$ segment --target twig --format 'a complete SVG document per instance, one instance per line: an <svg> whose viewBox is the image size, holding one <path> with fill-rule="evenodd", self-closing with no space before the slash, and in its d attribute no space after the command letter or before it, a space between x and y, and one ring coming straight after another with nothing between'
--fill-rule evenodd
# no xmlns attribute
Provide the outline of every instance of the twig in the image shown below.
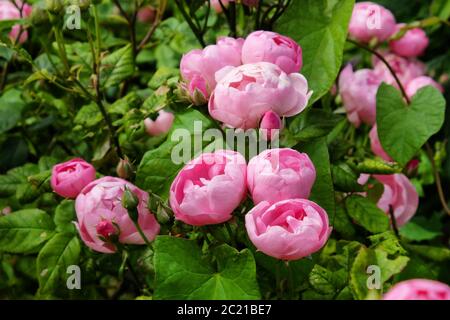
<svg viewBox="0 0 450 320"><path fill-rule="evenodd" d="M149 29L147 33L137 48L137 52L138 52L144 48L153 35L161 21L167 4L167 0L160 0L158 10L158 12L154 21Z"/></svg>
<svg viewBox="0 0 450 320"><path fill-rule="evenodd" d="M447 203L448 203L445 197L443 190L441 179L434 159L433 152L432 148L428 142L425 145L427 152L427 154L430 160L435 178L435 182L441 204L445 212L449 215L450 215L450 209Z"/></svg>
<svg viewBox="0 0 450 320"><path fill-rule="evenodd" d="M386 66L394 78L400 90L408 105L410 104L410 100L403 86L396 73L390 65L388 61L378 52L365 45L353 40L349 39L347 39L347 41L369 52L373 54L383 62Z"/></svg>

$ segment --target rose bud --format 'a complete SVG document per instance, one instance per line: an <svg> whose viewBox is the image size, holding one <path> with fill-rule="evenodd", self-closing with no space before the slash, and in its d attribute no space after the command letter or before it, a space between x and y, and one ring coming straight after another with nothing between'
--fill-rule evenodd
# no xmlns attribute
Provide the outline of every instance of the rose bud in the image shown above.
<svg viewBox="0 0 450 320"><path fill-rule="evenodd" d="M401 56L406 57L416 57L422 55L425 50L428 46L429 40L424 30L418 28L414 28L409 30L400 38L396 40L390 41L389 45L392 52ZM405 25L403 24L397 24L397 33Z"/></svg>
<svg viewBox="0 0 450 320"><path fill-rule="evenodd" d="M274 32L266 31L255 31L247 37L242 48L242 60L243 64L262 62L269 62L275 64L287 74L299 72L302 66L302 48L292 39Z"/></svg>
<svg viewBox="0 0 450 320"><path fill-rule="evenodd" d="M373 177L384 185L384 190L382 195L377 204L378 207L388 214L391 209L396 221L396 225L400 227L407 223L415 214L418 208L419 198L418 194L414 186L406 176L402 174L394 174L390 175L374 175Z"/></svg>
<svg viewBox="0 0 450 320"><path fill-rule="evenodd" d="M182 57L180 64L180 70L182 78L185 83L192 98L194 98L195 88L208 100L211 93L215 88L216 84L215 74L224 67L229 66L238 66L242 64L241 57L242 47L244 40L240 38L236 39L228 37L220 37L215 45L210 45L202 49L196 49L189 52Z"/></svg>
<svg viewBox="0 0 450 320"><path fill-rule="evenodd" d="M144 23L152 23L155 19L156 15L156 11L155 8L149 5L139 9L137 16L138 21Z"/></svg>
<svg viewBox="0 0 450 320"><path fill-rule="evenodd" d="M371 2L357 2L354 7L349 25L349 35L353 38L364 43L367 43L376 38L378 42L383 42L393 35L396 31L396 21L394 15L388 10L382 6Z"/></svg>
<svg viewBox="0 0 450 320"><path fill-rule="evenodd" d="M85 187L76 199L75 206L78 221L77 226L79 232L82 239L86 245L96 251L104 253L113 253L117 250L116 246L106 238L104 234L117 235L117 241L123 244L132 244L141 245L145 243L129 216L128 211L122 206L122 200L126 187L136 196L137 200L136 208L138 217L138 223L146 237L151 242L159 232L160 227L154 216L148 209L148 201L149 197L148 193L138 188L132 184L119 178L109 177L105 177L94 181ZM113 233L110 223L115 228Z"/></svg>
<svg viewBox="0 0 450 320"><path fill-rule="evenodd" d="M246 196L246 162L242 155L236 152L227 150L222 150L212 153L204 153L195 159L190 161L178 174L171 186L170 191L170 204L176 219L191 225L199 226L222 223L230 219L234 210L235 210Z"/></svg>
<svg viewBox="0 0 450 320"><path fill-rule="evenodd" d="M266 112L271 110L276 113L281 117L290 117L298 114L305 109L312 94L308 89L308 83L304 76L298 73L286 74L277 66L273 64L265 62L261 62L253 64L248 64L237 67L225 67L215 74L218 82L215 90L209 101L209 113L215 119L222 122L229 127L242 129L257 128L261 119Z"/></svg>
<svg viewBox="0 0 450 320"><path fill-rule="evenodd" d="M248 235L250 239L257 249L270 256L284 260L298 260L318 251L324 246L332 230L329 226L328 216L326 212L314 202L304 199L290 199L277 202L271 205L265 201L261 202L248 213L245 217L245 223Z"/></svg>
<svg viewBox="0 0 450 320"><path fill-rule="evenodd" d="M279 132L282 128L283 124L282 125L282 121L278 115L272 111L267 111L264 115L261 121L260 126L263 138L266 140L271 141L279 136Z"/></svg>
<svg viewBox="0 0 450 320"><path fill-rule="evenodd" d="M362 69L354 72L352 67L349 63L342 71L339 78L339 90L344 106L346 110L348 119L355 127L359 127L361 123L364 123L370 125L374 124L376 119L376 96L378 88L382 81L381 77L376 74L373 70L367 69Z"/></svg>
<svg viewBox="0 0 450 320"><path fill-rule="evenodd" d="M443 283L437 281L425 279L412 279L397 283L384 295L383 300L450 300L450 287Z"/></svg>
<svg viewBox="0 0 450 320"><path fill-rule="evenodd" d="M283 200L297 198L308 198L316 178L316 171L314 165L307 154L291 149L285 148L283 149L269 149L264 151L250 160L247 170L247 180L248 188L252 196L253 202L257 204L263 201L274 203Z"/></svg>
<svg viewBox="0 0 450 320"><path fill-rule="evenodd" d="M82 159L76 158L64 163L55 165L52 169L51 182L51 186L54 192L63 197L75 199L83 188L95 179L96 173L95 169L93 166Z"/></svg>
<svg viewBox="0 0 450 320"><path fill-rule="evenodd" d="M127 179L134 175L134 170L133 166L130 162L128 158L128 157L125 156L125 159L120 159L120 160L116 168L116 172L119 177L123 179Z"/></svg>
<svg viewBox="0 0 450 320"><path fill-rule="evenodd" d="M426 86L430 85L442 92L444 92L444 88L438 83L431 78L427 76L420 76L410 81L406 86L405 91L409 98L411 98L422 88Z"/></svg>
<svg viewBox="0 0 450 320"><path fill-rule="evenodd" d="M378 126L374 125L371 130L369 134L370 141L371 145L371 149L374 154L378 156L384 160L388 162L392 162L393 160L384 150L379 139L377 131L377 127Z"/></svg>
<svg viewBox="0 0 450 320"><path fill-rule="evenodd" d="M170 130L173 124L175 117L172 113L164 111L165 110L160 110L156 119L154 121L150 118L145 119L144 122L145 128L147 133L151 136L157 136L167 134Z"/></svg>

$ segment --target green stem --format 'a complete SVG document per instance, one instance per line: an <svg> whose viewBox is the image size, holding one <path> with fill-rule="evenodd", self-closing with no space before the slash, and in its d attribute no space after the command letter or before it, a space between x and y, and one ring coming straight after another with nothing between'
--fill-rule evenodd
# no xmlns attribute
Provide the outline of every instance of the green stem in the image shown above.
<svg viewBox="0 0 450 320"><path fill-rule="evenodd" d="M206 44L203 38L203 35L200 30L197 29L197 28L190 17L187 13L183 5L180 1L181 0L175 0L175 2L181 13L191 29L197 39L203 48L204 46L205 48Z"/></svg>
<svg viewBox="0 0 450 320"><path fill-rule="evenodd" d="M147 237L145 235L140 226L138 222L134 222L133 220L133 222L138 232L143 239L146 245L151 248L151 244Z"/></svg>
<svg viewBox="0 0 450 320"><path fill-rule="evenodd" d="M288 274L288 279L287 279L290 296L291 299L293 299L295 294L294 280L293 277L292 269L289 263L289 261L285 261L286 266Z"/></svg>

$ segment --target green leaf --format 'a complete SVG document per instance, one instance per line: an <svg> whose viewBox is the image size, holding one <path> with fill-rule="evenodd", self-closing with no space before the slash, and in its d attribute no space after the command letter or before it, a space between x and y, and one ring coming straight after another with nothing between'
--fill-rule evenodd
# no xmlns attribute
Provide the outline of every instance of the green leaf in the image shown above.
<svg viewBox="0 0 450 320"><path fill-rule="evenodd" d="M102 60L101 81L101 86L106 88L116 86L126 79L132 76L134 72L134 67L133 54L132 50L131 45L128 45L114 52Z"/></svg>
<svg viewBox="0 0 450 320"><path fill-rule="evenodd" d="M149 82L148 85L151 89L156 90L167 82L167 80L171 78L179 75L179 70L175 68L163 67L157 70L152 77Z"/></svg>
<svg viewBox="0 0 450 320"><path fill-rule="evenodd" d="M327 111L319 109L311 109L303 112L293 118L287 129L282 132L283 133L281 143L283 146L292 147L301 142L306 142L328 135L333 129L342 119L342 117Z"/></svg>
<svg viewBox="0 0 450 320"><path fill-rule="evenodd" d="M332 165L332 172L333 182L336 190L343 192L363 192L363 187L357 182L358 178L358 174L357 176L348 165L344 164L337 165Z"/></svg>
<svg viewBox="0 0 450 320"><path fill-rule="evenodd" d="M64 200L55 208L54 222L56 226L56 230L59 232L76 233L76 229L73 223L76 219L75 206L75 202L72 200Z"/></svg>
<svg viewBox="0 0 450 320"><path fill-rule="evenodd" d="M379 88L377 94L377 122L379 138L384 150L395 160L401 164L404 165L412 158L431 136L439 131L444 122L446 102L440 91L430 85L419 90L413 98L410 105L406 106L399 91L392 86L383 83Z"/></svg>
<svg viewBox="0 0 450 320"><path fill-rule="evenodd" d="M405 244L405 247L409 250L414 252L421 256L430 260L440 262L449 261L450 259L450 249L442 247L438 247L423 245L415 245Z"/></svg>
<svg viewBox="0 0 450 320"><path fill-rule="evenodd" d="M145 190L151 191L156 193L166 200L168 197L169 189L171 184L178 172L183 167L183 163L175 163L172 158L172 152L175 147L181 147L185 145L191 150L185 150L187 154L178 152L174 155L183 158L190 159L200 151L205 146L205 142L200 135L204 132L195 132L194 122L202 123L202 129L205 130L214 126L213 122L198 111L191 109L176 115L172 129L166 141L156 149L146 152L137 170L136 181L137 185ZM181 137L174 134L178 129L182 130L186 134ZM201 143L195 144L193 141L197 139ZM184 141L188 139L191 141Z"/></svg>
<svg viewBox="0 0 450 320"><path fill-rule="evenodd" d="M237 300L246 299L259 299L260 295L256 277L256 266L253 256L249 250L245 249L239 252L235 249L226 245L222 245L216 248L213 253L217 263L217 268L203 256L201 248L193 241L167 236L158 236L154 244L155 251L154 256L156 274L154 299L214 299L218 300L229 299Z"/></svg>
<svg viewBox="0 0 450 320"><path fill-rule="evenodd" d="M80 108L74 120L75 124L83 126L85 128L89 128L97 126L103 119L102 115L99 110L98 106L94 103L90 103L90 104L84 106Z"/></svg>
<svg viewBox="0 0 450 320"><path fill-rule="evenodd" d="M308 81L309 86L314 93L311 99L310 104L317 100L321 97L331 88L338 74L343 58L343 51L348 29L348 25L352 12L354 4L354 0L295 0L289 7L275 26L275 31L292 38L297 41L301 45L303 52L303 67L301 71Z"/></svg>
<svg viewBox="0 0 450 320"><path fill-rule="evenodd" d="M372 174L382 174L384 175L389 174L402 173L402 168L395 163L390 163L377 159L365 159L357 164L350 163L354 170L361 174L361 173Z"/></svg>
<svg viewBox="0 0 450 320"><path fill-rule="evenodd" d="M319 292L323 294L336 294L338 289L336 286L335 279L336 272L333 272L319 265L315 265L311 272L309 276L309 281L312 287Z"/></svg>
<svg viewBox="0 0 450 320"><path fill-rule="evenodd" d="M373 203L366 198L358 195L350 195L346 200L345 204L349 215L355 222L363 227L367 230L373 233L377 233L382 232L388 230L390 225L389 218L386 214Z"/></svg>
<svg viewBox="0 0 450 320"><path fill-rule="evenodd" d="M325 209L331 219L334 215L335 211L335 201L333 185L331 174L329 155L325 137L314 141L301 145L299 150L308 154L315 166L316 170L316 180L311 192L310 199L320 205L324 209Z"/></svg>
<svg viewBox="0 0 450 320"><path fill-rule="evenodd" d="M80 252L80 244L78 238L72 234L58 233L49 241L46 244L39 253L37 260L37 273L39 281L39 289L38 294L41 295L50 294L58 288L66 288L67 268L71 265L75 265L78 263Z"/></svg>
<svg viewBox="0 0 450 320"><path fill-rule="evenodd" d="M21 118L22 111L25 107L25 103L21 96L21 91L14 89L12 89L5 92L0 98L0 134L7 131L11 129L18 123Z"/></svg>
<svg viewBox="0 0 450 320"><path fill-rule="evenodd" d="M368 279L370 275L367 271L369 266L373 265L377 265L377 261L376 256L374 251L363 246L359 250L357 255L354 261L350 271L350 277L349 284L355 298L358 299L364 299L368 298L369 294L369 290L367 285ZM370 290L376 295L380 294L379 290L374 289Z"/></svg>
<svg viewBox="0 0 450 320"><path fill-rule="evenodd" d="M442 235L441 225L438 219L428 220L424 217L419 216L414 218L405 225L400 228L399 231L401 236L407 239L417 241L431 240L437 237Z"/></svg>
<svg viewBox="0 0 450 320"><path fill-rule="evenodd" d="M345 239L350 239L355 236L356 232L355 228L350 219L345 209L341 206L337 206L336 209L336 215L334 219L334 221L333 228L342 235ZM333 221L330 222L333 223Z"/></svg>
<svg viewBox="0 0 450 320"><path fill-rule="evenodd" d="M54 232L54 225L50 216L42 210L36 209L27 209L12 213L6 216L0 217L0 251L3 251L15 253L27 253L36 252L41 247L43 243L53 236Z"/></svg>

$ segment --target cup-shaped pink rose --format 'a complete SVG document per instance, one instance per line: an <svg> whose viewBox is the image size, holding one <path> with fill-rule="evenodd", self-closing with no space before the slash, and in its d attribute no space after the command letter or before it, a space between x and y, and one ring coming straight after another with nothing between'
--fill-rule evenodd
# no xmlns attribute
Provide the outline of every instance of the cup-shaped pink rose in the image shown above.
<svg viewBox="0 0 450 320"><path fill-rule="evenodd" d="M139 245L145 243L129 216L127 211L122 205L121 200L126 186L138 198L139 202L137 207L138 215L138 222L143 232L149 241L153 240L159 232L160 227L154 216L148 209L148 201L149 197L147 193L128 182L122 179L108 176L94 181L85 187L76 199L75 207L78 221L77 226L81 237L87 246L98 252L107 253L112 253L116 251L114 243L108 240L112 235L116 235L119 242L125 244L135 244Z"/></svg>
<svg viewBox="0 0 450 320"><path fill-rule="evenodd" d="M17 7L22 8L22 2L18 0L15 0L16 6L10 1L4 0L0 0L0 20L13 20L21 18L21 14ZM20 25L13 26L9 36L12 41L18 40L19 43L23 43L27 40L28 36L27 31L21 29ZM24 3L22 11L22 18L25 18L31 15L32 9L30 5Z"/></svg>
<svg viewBox="0 0 450 320"><path fill-rule="evenodd" d="M240 38L236 39L228 37L220 37L215 45L210 45L202 49L196 49L189 52L182 57L180 64L180 71L189 93L193 99L194 89L197 89L204 94L206 99L209 99L209 96L216 86L215 73L226 66L238 66L242 64L241 60L242 46L245 40Z"/></svg>
<svg viewBox="0 0 450 320"><path fill-rule="evenodd" d="M165 110L160 110L156 119L154 120L148 118L144 120L144 123L146 131L150 136L157 136L165 134L169 132L173 124L173 122L175 117L172 113L164 111Z"/></svg>
<svg viewBox="0 0 450 320"><path fill-rule="evenodd" d="M264 151L250 160L247 170L247 180L248 188L252 196L253 202L257 204L263 201L274 203L283 200L297 198L308 198L316 178L316 171L314 165L307 154L287 148L281 149L269 149Z"/></svg>
<svg viewBox="0 0 450 320"><path fill-rule="evenodd" d="M450 300L450 287L443 283L437 281L425 279L413 279L400 282L395 285L384 295L383 299L386 300Z"/></svg>
<svg viewBox="0 0 450 320"><path fill-rule="evenodd" d="M370 2L360 2L355 4L349 26L349 33L351 37L359 41L366 43L370 42L372 39L376 39L380 42L385 41L395 33L396 29L396 21L394 15L387 9L380 5Z"/></svg>
<svg viewBox="0 0 450 320"><path fill-rule="evenodd" d="M260 124L261 133L264 139L270 141L278 137L279 136L279 132L282 128L283 126L282 121L278 115L274 112L273 111L269 111L264 114Z"/></svg>
<svg viewBox="0 0 450 320"><path fill-rule="evenodd" d="M373 177L384 185L384 189L383 193L377 204L378 207L388 214L391 209L396 221L396 225L400 227L407 223L415 214L418 208L419 198L418 194L414 186L406 176L402 174L395 174L391 175L374 175Z"/></svg>
<svg viewBox="0 0 450 320"><path fill-rule="evenodd" d="M204 153L195 159L189 162L179 173L173 182L170 189L170 204L176 218L188 224L198 226L223 223L231 218L233 210L237 208L246 195L246 162L242 155L236 152L227 150L222 150L212 153Z"/></svg>
<svg viewBox="0 0 450 320"><path fill-rule="evenodd" d="M382 81L382 80L373 70L367 69L362 69L354 72L352 67L349 63L342 71L339 78L339 90L344 106L346 110L348 119L354 126L359 127L361 123L364 123L370 125L374 124L376 119L376 95L378 88Z"/></svg>
<svg viewBox="0 0 450 320"><path fill-rule="evenodd" d="M298 73L287 74L274 64L265 62L251 64L246 64L235 68L231 67L226 67L216 73L218 82L215 90L209 101L209 113L215 119L222 122L229 127L246 129L253 128L257 128L261 119L266 112L271 110L276 113L281 117L290 117L298 114L305 109L312 94L308 89L308 83L304 76Z"/></svg>
<svg viewBox="0 0 450 320"><path fill-rule="evenodd" d="M327 240L331 232L329 225L328 216L324 209L313 202L305 199L290 199L274 203L272 205L265 201L261 202L245 215L245 223L248 235L250 239L257 249L270 256L284 260L297 260L310 255L323 247Z"/></svg>
<svg viewBox="0 0 450 320"><path fill-rule="evenodd" d="M76 198L83 188L90 183L95 180L96 172L95 168L93 166L82 159L78 158L66 162L55 165L52 169L51 182L51 186L54 192L63 197L70 198Z"/></svg>
<svg viewBox="0 0 450 320"><path fill-rule="evenodd" d="M420 28L414 28L409 30L400 38L396 40L390 41L389 45L392 52L401 56L406 57L416 57L422 55L425 50L428 46L429 40L424 30ZM397 33L405 25L403 24L397 24Z"/></svg>
<svg viewBox="0 0 450 320"><path fill-rule="evenodd" d="M383 55L386 60L395 72L401 83L404 87L412 80L416 78L425 74L426 69L424 64L416 59L412 58L405 58L392 53L383 53ZM392 74L384 63L376 57L374 55L372 63L374 71L381 79L383 81L398 88L397 82Z"/></svg>
<svg viewBox="0 0 450 320"><path fill-rule="evenodd" d="M444 88L438 83L430 77L426 76L420 76L408 82L408 83L405 88L406 94L407 94L409 98L411 98L416 94L418 90L426 86L430 85L436 88L442 92L444 92Z"/></svg>
<svg viewBox="0 0 450 320"><path fill-rule="evenodd" d="M371 145L371 149L374 154L378 156L384 160L389 162L393 161L391 157L386 153L382 147L381 143L378 136L377 130L377 126L375 125L374 125L371 130L369 134L370 141Z"/></svg>
<svg viewBox="0 0 450 320"><path fill-rule="evenodd" d="M248 36L245 41L242 50L242 61L244 64L262 62L269 62L277 65L287 74L299 72L302 66L302 49L295 41L290 38L274 32L266 31L255 31Z"/></svg>

